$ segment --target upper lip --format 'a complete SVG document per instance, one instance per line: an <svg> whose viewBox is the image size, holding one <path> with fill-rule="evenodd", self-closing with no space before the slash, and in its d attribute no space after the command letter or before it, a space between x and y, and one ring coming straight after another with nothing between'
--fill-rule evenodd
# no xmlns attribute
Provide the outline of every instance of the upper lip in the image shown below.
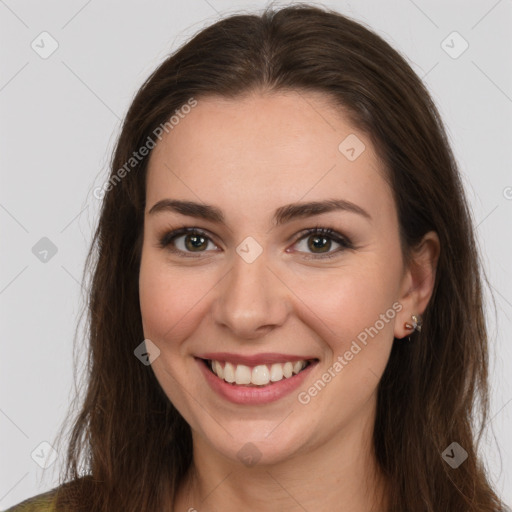
<svg viewBox="0 0 512 512"><path fill-rule="evenodd" d="M268 364L301 361L316 360L316 356L308 356L274 353L263 353L251 355L244 355L226 352L218 352L214 353L205 353L196 356L199 358L209 360L213 360L221 362L229 362L233 364L241 364L249 366L254 366Z"/></svg>

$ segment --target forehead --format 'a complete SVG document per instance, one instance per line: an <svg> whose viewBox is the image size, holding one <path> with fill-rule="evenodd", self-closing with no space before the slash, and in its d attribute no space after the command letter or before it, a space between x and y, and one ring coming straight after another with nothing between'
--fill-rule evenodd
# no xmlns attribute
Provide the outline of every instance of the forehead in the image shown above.
<svg viewBox="0 0 512 512"><path fill-rule="evenodd" d="M285 204L301 201L310 201L340 198L357 204L368 211L393 214L394 208L391 191L385 178L385 171L367 135L351 124L347 116L326 97L318 93L290 91L270 94L254 93L235 99L212 97L197 100L197 104L158 143L152 153L148 168L146 202L149 207L157 201L167 197L199 201L217 205L225 211L226 215L260 217Z"/></svg>

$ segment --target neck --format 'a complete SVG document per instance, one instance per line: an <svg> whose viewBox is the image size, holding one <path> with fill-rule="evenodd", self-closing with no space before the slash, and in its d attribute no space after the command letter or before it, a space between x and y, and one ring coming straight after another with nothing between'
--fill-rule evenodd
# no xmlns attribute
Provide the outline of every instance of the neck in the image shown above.
<svg viewBox="0 0 512 512"><path fill-rule="evenodd" d="M193 462L181 487L178 491L173 510L206 512L220 510L227 512L249 509L255 511L263 512L279 510L283 512L310 510L332 510L356 512L381 512L386 509L385 480L378 468L374 454L372 440L374 417L361 423L361 419L342 429L339 434L325 442L310 446L299 453L277 464L247 467L240 462L220 456L204 438L193 432L194 450Z"/></svg>

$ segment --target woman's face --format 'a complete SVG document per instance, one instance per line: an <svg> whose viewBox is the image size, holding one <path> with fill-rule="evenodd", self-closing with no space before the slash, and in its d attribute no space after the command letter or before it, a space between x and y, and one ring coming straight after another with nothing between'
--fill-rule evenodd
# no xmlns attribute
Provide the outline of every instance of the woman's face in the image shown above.
<svg viewBox="0 0 512 512"><path fill-rule="evenodd" d="M369 140L320 94L291 92L267 95L256 94L235 100L204 98L155 146L148 166L144 236L140 274L140 303L145 335L161 352L151 365L161 387L192 428L195 443L235 461L273 463L335 443L340 436L351 437L373 424L377 386L388 360L394 336L405 337L403 325L413 313L406 299L411 282L402 258L396 208L380 162ZM199 233L168 234L183 227L196 228ZM316 228L333 230L331 234L305 232ZM212 367L222 378L211 371L208 360L216 360Z"/></svg>

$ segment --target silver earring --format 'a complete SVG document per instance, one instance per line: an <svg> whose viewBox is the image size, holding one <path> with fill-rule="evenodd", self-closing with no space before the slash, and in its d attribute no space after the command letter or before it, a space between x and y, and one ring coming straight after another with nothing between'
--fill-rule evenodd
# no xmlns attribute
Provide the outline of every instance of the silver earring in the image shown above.
<svg viewBox="0 0 512 512"><path fill-rule="evenodd" d="M411 330L415 330L419 332L421 332L422 324L422 320L420 315L413 315L411 316L412 320L412 324L407 322L404 325L406 329Z"/></svg>

